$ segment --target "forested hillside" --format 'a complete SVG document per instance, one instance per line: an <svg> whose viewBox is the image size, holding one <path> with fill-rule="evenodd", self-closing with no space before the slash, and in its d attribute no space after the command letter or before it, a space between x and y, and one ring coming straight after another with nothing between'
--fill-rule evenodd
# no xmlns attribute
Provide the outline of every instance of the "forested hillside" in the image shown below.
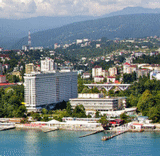
<svg viewBox="0 0 160 156"><path fill-rule="evenodd" d="M127 38L143 37L148 36L160 35L160 14L138 14L134 15L127 15L117 16L86 21L84 22L79 22L71 24L58 28L54 29L50 29L45 31L38 32L31 35L32 41L32 46L36 46L53 47L54 43L59 43L70 42L75 40L79 38L80 39L84 38L93 39L97 39L103 37L105 37L109 39L120 38L120 39ZM21 48L22 45L26 45L28 40L27 37L20 39L12 48Z"/></svg>

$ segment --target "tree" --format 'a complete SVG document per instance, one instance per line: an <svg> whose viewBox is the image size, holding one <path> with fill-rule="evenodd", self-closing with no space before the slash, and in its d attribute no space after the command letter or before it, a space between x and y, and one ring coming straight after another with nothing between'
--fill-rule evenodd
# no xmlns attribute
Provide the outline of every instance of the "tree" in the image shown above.
<svg viewBox="0 0 160 156"><path fill-rule="evenodd" d="M44 115L43 117L43 121L46 121L44 122L49 121L49 119L47 115Z"/></svg>
<svg viewBox="0 0 160 156"><path fill-rule="evenodd" d="M160 107L153 107L149 109L149 114L148 112L149 118L150 119L151 119L153 123L160 122Z"/></svg>
<svg viewBox="0 0 160 156"><path fill-rule="evenodd" d="M112 88L111 90L108 91L108 95L112 97L114 96L114 92Z"/></svg>
<svg viewBox="0 0 160 156"><path fill-rule="evenodd" d="M41 110L42 115L43 114L47 114L48 112L48 110L44 108Z"/></svg>
<svg viewBox="0 0 160 156"><path fill-rule="evenodd" d="M27 113L26 107L23 105L22 105L18 108L16 117L26 117L25 113Z"/></svg>
<svg viewBox="0 0 160 156"><path fill-rule="evenodd" d="M152 106L152 101L153 103L152 99L152 95L150 91L149 90L145 90L139 99L137 106L138 110L143 113L141 114L143 115L147 115L147 114L149 110L149 106Z"/></svg>
<svg viewBox="0 0 160 156"><path fill-rule="evenodd" d="M38 113L32 113L32 115L31 115L33 119L37 120L38 121L42 120L41 119L40 114Z"/></svg>
<svg viewBox="0 0 160 156"><path fill-rule="evenodd" d="M67 105L66 110L69 116L73 115L72 114L72 108L70 102L67 102Z"/></svg>
<svg viewBox="0 0 160 156"><path fill-rule="evenodd" d="M86 116L85 109L83 105L77 105L73 111L72 117L73 116L74 117L85 118Z"/></svg>
<svg viewBox="0 0 160 156"><path fill-rule="evenodd" d="M100 111L96 111L95 117L98 118L100 117L99 112Z"/></svg>
<svg viewBox="0 0 160 156"><path fill-rule="evenodd" d="M120 116L120 118L122 121L123 119L125 123L128 123L129 121L129 116L125 114L127 113L122 113Z"/></svg>
<svg viewBox="0 0 160 156"><path fill-rule="evenodd" d="M100 120L97 121L103 125L101 126L105 126L104 127L108 125L109 121L107 120L106 116L102 116Z"/></svg>

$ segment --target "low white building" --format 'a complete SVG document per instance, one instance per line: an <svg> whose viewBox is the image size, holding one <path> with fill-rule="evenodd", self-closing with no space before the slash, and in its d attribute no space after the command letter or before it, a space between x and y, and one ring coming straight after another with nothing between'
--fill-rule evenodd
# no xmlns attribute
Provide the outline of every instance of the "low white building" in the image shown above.
<svg viewBox="0 0 160 156"><path fill-rule="evenodd" d="M78 105L83 105L85 109L87 115L89 114L93 116L95 115L96 111L103 112L103 111L107 112L110 111L114 111L118 109L118 98L109 98L101 97L101 95L98 94L92 94L94 95L87 93L89 94L84 94L82 97L81 95L77 98L71 98L69 99L72 107L73 109ZM100 96L96 96L98 95L99 95Z"/></svg>
<svg viewBox="0 0 160 156"><path fill-rule="evenodd" d="M91 74L86 72L84 74L83 72L82 78L85 79L89 79L91 76Z"/></svg>
<svg viewBox="0 0 160 156"><path fill-rule="evenodd" d="M102 76L95 76L94 78L94 82L103 82L104 81L104 77Z"/></svg>

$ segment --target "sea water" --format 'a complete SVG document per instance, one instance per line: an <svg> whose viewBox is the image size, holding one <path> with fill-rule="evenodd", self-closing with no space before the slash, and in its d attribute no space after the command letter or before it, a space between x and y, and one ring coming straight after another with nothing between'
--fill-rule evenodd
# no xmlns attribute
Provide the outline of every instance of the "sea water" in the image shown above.
<svg viewBox="0 0 160 156"><path fill-rule="evenodd" d="M101 156L99 155L108 156L160 156L160 133L142 132L144 133L126 133L118 136L106 141L101 141L102 136L107 135L102 132L97 134L81 138L78 137L90 132L76 131L56 131L45 133L40 131L30 130L11 130L9 131L0 131L0 156L50 156L54 155L59 156L77 156L75 155L82 156Z"/></svg>

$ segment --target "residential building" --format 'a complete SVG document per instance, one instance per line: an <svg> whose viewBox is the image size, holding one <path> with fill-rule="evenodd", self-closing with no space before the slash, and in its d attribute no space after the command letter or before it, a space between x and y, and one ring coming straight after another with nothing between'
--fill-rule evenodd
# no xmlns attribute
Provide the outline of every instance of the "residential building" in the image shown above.
<svg viewBox="0 0 160 156"><path fill-rule="evenodd" d="M94 82L103 82L104 81L104 77L102 76L95 76L94 78Z"/></svg>
<svg viewBox="0 0 160 156"><path fill-rule="evenodd" d="M25 72L26 74L30 74L30 73L35 71L34 68L34 64L32 63L28 63L30 64L26 64L25 67Z"/></svg>
<svg viewBox="0 0 160 156"><path fill-rule="evenodd" d="M89 79L91 76L91 74L86 72L87 73L83 73L82 78L85 79Z"/></svg>
<svg viewBox="0 0 160 156"><path fill-rule="evenodd" d="M141 52L137 52L133 55L135 55L135 57L142 57L140 56L145 55L145 53Z"/></svg>
<svg viewBox="0 0 160 156"><path fill-rule="evenodd" d="M123 64L123 73L131 74L132 73L137 71L137 65L132 64L134 65L132 65L127 62Z"/></svg>
<svg viewBox="0 0 160 156"><path fill-rule="evenodd" d="M83 42L83 40L81 39L77 39L76 42L76 44L79 44Z"/></svg>
<svg viewBox="0 0 160 156"><path fill-rule="evenodd" d="M92 77L94 78L96 76L101 76L106 77L107 75L107 71L106 70L102 70L102 67L101 67L97 65L93 68L92 69Z"/></svg>
<svg viewBox="0 0 160 156"><path fill-rule="evenodd" d="M101 46L101 44L96 44L96 48L100 48Z"/></svg>
<svg viewBox="0 0 160 156"><path fill-rule="evenodd" d="M117 68L115 67L110 68L108 69L109 75L110 76L116 76L117 74Z"/></svg>
<svg viewBox="0 0 160 156"><path fill-rule="evenodd" d="M0 51L3 51L3 49L4 48L0 47Z"/></svg>
<svg viewBox="0 0 160 156"><path fill-rule="evenodd" d="M158 64L153 64L149 65L150 64L141 66L141 68L143 68L156 71L160 71L160 65Z"/></svg>
<svg viewBox="0 0 160 156"><path fill-rule="evenodd" d="M160 71L153 71L151 72L150 73L150 80L157 79L155 80L160 80Z"/></svg>
<svg viewBox="0 0 160 156"><path fill-rule="evenodd" d="M25 74L24 78L24 82L25 90L24 88L25 93L24 98L25 96L26 109L27 107L28 111L37 111L47 107L52 108L56 105L55 104L64 101L62 100L67 101L70 99L68 98L76 98L77 96L77 72L72 72L74 71L68 72L64 72L59 71L55 72L46 72L44 73L40 72L36 72L29 74Z"/></svg>
<svg viewBox="0 0 160 156"><path fill-rule="evenodd" d="M149 76L148 75L150 71L151 70L145 69L138 69L137 72L137 78L145 76Z"/></svg>
<svg viewBox="0 0 160 156"><path fill-rule="evenodd" d="M157 51L153 51L155 52L150 52L150 56L154 56L159 54L159 52Z"/></svg>
<svg viewBox="0 0 160 156"><path fill-rule="evenodd" d="M55 69L55 65L54 60L47 57L43 60L41 60L41 71L43 72L54 71Z"/></svg>
<svg viewBox="0 0 160 156"><path fill-rule="evenodd" d="M21 80L22 78L20 71L16 71L11 73L13 74L11 75L14 75L20 78Z"/></svg>

